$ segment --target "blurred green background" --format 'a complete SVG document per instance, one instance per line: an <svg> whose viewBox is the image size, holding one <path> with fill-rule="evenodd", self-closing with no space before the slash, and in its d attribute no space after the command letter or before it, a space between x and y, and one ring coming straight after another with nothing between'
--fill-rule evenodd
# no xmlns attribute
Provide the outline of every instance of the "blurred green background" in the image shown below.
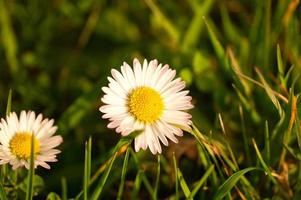
<svg viewBox="0 0 301 200"><path fill-rule="evenodd" d="M13 98L12 111L33 110L55 119L59 129L57 133L64 137L64 143L60 148L63 152L58 156L59 162L51 165L53 169L49 171L39 168L37 172L45 178L46 186L41 196L53 191L60 193L60 181L62 176L67 177L69 196L75 196L82 187L82 179L84 155L84 143L91 134L93 138L93 166L94 170L106 159L109 151L118 141L119 135L106 128L107 121L102 120L98 108L101 104L100 99L102 95L101 87L106 85L111 68L119 68L124 61L130 64L136 56L141 62L145 57L149 60L156 58L162 63L168 63L185 80L193 98L194 108L192 112L194 122L201 130L220 134L221 130L218 121L218 112L222 115L225 126L235 153L239 158L242 147L239 106L243 107L246 113L247 130L253 137L263 138L257 134L259 130L263 130L264 121L268 119L272 125L276 123L277 110L273 106L264 91L247 81L247 88L244 92L246 102L243 104L232 84L237 84L238 90L244 87L233 74L225 57L229 56L229 51L233 52L244 74L256 78L254 67L258 67L264 75L277 90L286 95L287 91L279 86L279 77L287 72L290 66L294 64L293 75L301 72L300 42L300 23L301 11L298 1L280 0L276 1L266 0L185 0L181 1L163 0L158 1L146 0L80 0L76 1L58 0L43 1L35 0L22 1L12 0L0 0L0 114L4 117L9 88L13 90ZM189 182L202 173L202 167L198 167L194 149L185 147L195 143L188 135L182 142L185 146L173 146L165 152L168 163L170 151L175 150L181 159L182 170ZM122 160L116 166L104 195L107 199L116 195ZM172 187L168 182L168 173L162 177L162 188L160 192L162 198L169 195ZM285 67L282 72L277 68L276 49L278 43L280 47ZM146 159L151 173L152 165L157 160L148 152L140 152L140 156ZM210 37L210 30L216 36L220 43ZM295 90L300 89L301 82L297 80ZM126 188L130 189L131 174ZM210 29L206 28L204 17Z"/></svg>

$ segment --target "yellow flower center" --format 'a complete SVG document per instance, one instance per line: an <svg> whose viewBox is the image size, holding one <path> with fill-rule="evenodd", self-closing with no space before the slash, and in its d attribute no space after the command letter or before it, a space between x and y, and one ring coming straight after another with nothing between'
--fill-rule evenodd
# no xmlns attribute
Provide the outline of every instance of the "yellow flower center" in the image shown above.
<svg viewBox="0 0 301 200"><path fill-rule="evenodd" d="M29 159L31 154L31 140L32 134L28 132L19 132L21 133L16 133L13 137L10 142L10 149L12 153L20 159ZM39 153L40 149L39 141L34 137L34 154L35 154Z"/></svg>
<svg viewBox="0 0 301 200"><path fill-rule="evenodd" d="M161 97L159 93L153 89L149 87L143 86L144 87L139 87L133 90L129 96L128 101L129 112L137 119L141 121L146 123L150 123L158 119L161 115L163 111L164 105L164 104Z"/></svg>

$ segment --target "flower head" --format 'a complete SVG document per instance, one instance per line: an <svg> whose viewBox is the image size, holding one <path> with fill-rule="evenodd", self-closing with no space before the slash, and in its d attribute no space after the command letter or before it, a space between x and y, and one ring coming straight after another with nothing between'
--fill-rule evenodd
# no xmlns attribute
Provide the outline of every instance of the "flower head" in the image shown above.
<svg viewBox="0 0 301 200"><path fill-rule="evenodd" d="M0 164L4 164L8 163L12 165L13 169L25 166L28 170L31 152L32 136L33 138L33 149L35 161L34 160L35 167L39 166L39 165L50 170L50 166L45 162L57 162L56 155L61 151L54 148L61 144L63 140L61 136L53 136L57 129L57 127L53 126L54 120L44 119L40 113L37 117L33 111L27 111L29 112L22 111L19 119L15 112L10 113L6 118L6 120L2 118L0 125Z"/></svg>
<svg viewBox="0 0 301 200"><path fill-rule="evenodd" d="M108 77L109 82L109 86L101 88L105 94L101 100L106 105L100 106L100 111L105 114L102 117L109 120L108 128L113 128L124 137L137 129L143 131L135 139L135 149L137 152L141 148L145 150L149 147L150 151L154 154L162 152L160 141L167 146L168 142L167 138L174 142L179 142L175 136L183 136L183 129L190 129L191 115L184 111L192 108L191 97L186 95L190 92L187 90L182 91L185 87L185 83L179 78L174 79L176 71L171 69L166 65L158 64L158 60L153 60L148 63L145 59L142 66L138 59L134 59L132 68L125 61L121 67L121 73L113 68L111 71L112 77Z"/></svg>

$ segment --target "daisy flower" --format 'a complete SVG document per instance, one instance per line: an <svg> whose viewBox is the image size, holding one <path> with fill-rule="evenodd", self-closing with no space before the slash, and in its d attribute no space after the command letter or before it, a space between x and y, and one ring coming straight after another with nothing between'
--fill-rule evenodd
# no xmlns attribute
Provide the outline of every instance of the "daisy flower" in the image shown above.
<svg viewBox="0 0 301 200"><path fill-rule="evenodd" d="M141 133L135 139L135 151L139 151L142 147L145 151L148 147L153 154L162 152L160 141L166 146L168 146L168 139L176 143L179 142L175 136L183 136L183 130L190 130L191 119L191 115L184 111L192 108L191 97L186 95L190 92L187 90L182 91L185 87L185 82L178 78L174 79L176 74L175 70L170 69L168 65L158 64L158 60L153 60L148 63L145 59L142 65L136 58L133 63L133 68L124 62L120 72L115 69L111 70L112 77L108 77L109 83L108 87L101 88L105 94L101 100L105 105L101 106L100 110L103 114L102 118L109 119L110 123L106 127L116 129L116 133L121 133L122 136L125 136L136 130L141 130Z"/></svg>
<svg viewBox="0 0 301 200"><path fill-rule="evenodd" d="M45 162L57 162L56 155L61 151L54 148L61 144L63 140L61 136L53 136L57 129L57 127L53 125L55 120L43 119L42 114L40 114L36 117L35 113L32 111L27 111L29 112L22 111L19 119L15 112L10 113L6 118L6 120L2 118L0 125L0 164L4 164L9 163L12 167L14 169L25 166L29 170L30 162L32 135L34 142L34 156L35 160L34 162L35 168L39 165L50 170L50 166Z"/></svg>

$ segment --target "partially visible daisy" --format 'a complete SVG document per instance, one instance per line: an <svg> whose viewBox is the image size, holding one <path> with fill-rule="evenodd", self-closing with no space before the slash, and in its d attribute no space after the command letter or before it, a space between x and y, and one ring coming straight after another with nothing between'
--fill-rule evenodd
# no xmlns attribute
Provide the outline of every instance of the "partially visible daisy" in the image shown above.
<svg viewBox="0 0 301 200"><path fill-rule="evenodd" d="M191 119L191 115L185 111L194 107L191 103L192 98L186 95L190 92L187 90L182 91L185 87L185 82L178 78L174 79L176 71L171 69L166 65L158 64L158 60L153 60L148 63L145 59L142 66L138 60L134 58L133 65L133 70L125 61L121 67L121 73L115 69L111 70L112 77L108 77L109 83L108 87L101 88L105 94L101 100L107 105L100 106L100 111L105 114L102 117L109 120L108 128L113 128L123 136L125 136L136 130L143 130L135 139L135 149L137 152L141 148L146 150L148 147L153 154L162 152L160 141L168 147L168 142L167 138L176 143L179 142L175 136L183 136L183 129L190 130Z"/></svg>
<svg viewBox="0 0 301 200"><path fill-rule="evenodd" d="M35 113L32 111L22 111L19 119L15 112L10 113L6 118L6 120L2 118L0 125L0 164L4 164L8 163L12 165L13 169L25 166L28 170L30 165L29 162L31 153L31 149L32 135L34 138L34 154L35 162L34 160L35 167L39 166L39 165L50 170L50 166L45 162L57 162L56 155L61 151L54 148L61 144L63 140L61 136L57 135L53 136L57 129L57 127L53 125L55 120L43 119L42 114L40 114L36 117Z"/></svg>

